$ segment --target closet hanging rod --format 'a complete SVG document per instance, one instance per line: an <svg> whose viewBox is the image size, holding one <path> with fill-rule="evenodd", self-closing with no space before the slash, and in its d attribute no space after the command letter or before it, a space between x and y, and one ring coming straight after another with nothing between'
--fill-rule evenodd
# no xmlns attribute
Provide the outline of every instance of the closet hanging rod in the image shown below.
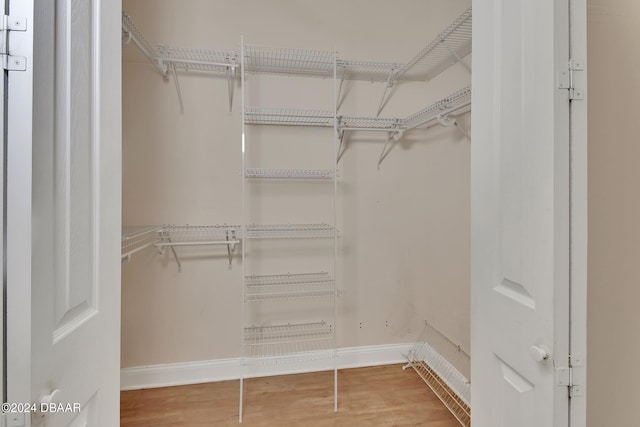
<svg viewBox="0 0 640 427"><path fill-rule="evenodd" d="M231 240L227 241L205 241L183 242L163 242L153 244L158 248L174 246L202 246L225 245L230 245L232 246L240 243L240 240Z"/></svg>
<svg viewBox="0 0 640 427"><path fill-rule="evenodd" d="M127 253L121 255L121 260L129 262L131 259L132 255L133 255L152 246L154 246L154 243L149 243L132 250L127 252Z"/></svg>
<svg viewBox="0 0 640 427"><path fill-rule="evenodd" d="M455 107L453 107L447 110L444 110L435 115L416 124L408 127L404 128L405 131L417 128L425 125L435 121L437 122L441 117L445 117L466 109L472 105L470 101ZM470 110L460 112L461 115Z"/></svg>
<svg viewBox="0 0 640 427"><path fill-rule="evenodd" d="M158 60L163 63L166 62L178 65L179 64L205 65L215 67L235 68L239 68L239 64L227 63L218 62L202 61L186 59L180 59L168 57L159 57ZM210 71L208 70L199 70L202 71Z"/></svg>

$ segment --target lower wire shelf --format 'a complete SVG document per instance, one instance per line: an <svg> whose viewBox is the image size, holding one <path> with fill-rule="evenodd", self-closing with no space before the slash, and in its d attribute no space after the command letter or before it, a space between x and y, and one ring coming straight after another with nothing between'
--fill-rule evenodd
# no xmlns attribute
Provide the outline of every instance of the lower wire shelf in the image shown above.
<svg viewBox="0 0 640 427"><path fill-rule="evenodd" d="M471 426L471 415L470 406L471 396L468 376L470 361L469 355L429 323L425 321L425 326L419 340L407 355L408 363L405 368L412 367L426 384L450 411L463 427Z"/></svg>
<svg viewBox="0 0 640 427"><path fill-rule="evenodd" d="M270 238L274 239L299 238L333 238L335 234L335 228L323 222L319 224L283 224L261 225L250 225L246 227L246 238L255 239L266 239Z"/></svg>
<svg viewBox="0 0 640 427"><path fill-rule="evenodd" d="M334 346L334 327L325 321L308 323L260 326L246 327L244 331L244 351L243 364L267 364L294 363L322 358L333 357L335 353Z"/></svg>
<svg viewBox="0 0 640 427"><path fill-rule="evenodd" d="M325 271L318 273L294 274L256 276L254 275L245 277L245 300L249 302L254 302L274 300L285 300L315 298L327 298L335 296L334 281Z"/></svg>

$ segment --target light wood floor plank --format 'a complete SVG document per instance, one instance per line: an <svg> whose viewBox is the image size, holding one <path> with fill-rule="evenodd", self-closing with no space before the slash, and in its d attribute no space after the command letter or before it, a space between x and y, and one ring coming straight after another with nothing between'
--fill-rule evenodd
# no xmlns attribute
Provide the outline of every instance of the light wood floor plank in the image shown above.
<svg viewBox="0 0 640 427"><path fill-rule="evenodd" d="M401 369L401 364L377 367L342 370L338 371L339 397L339 412L333 413L333 372L325 372L249 379L245 380L245 405L243 426L251 427L260 426L403 426L458 427L458 423L414 371ZM171 426L238 426L239 380L213 383L121 392L121 426L130 427Z"/></svg>

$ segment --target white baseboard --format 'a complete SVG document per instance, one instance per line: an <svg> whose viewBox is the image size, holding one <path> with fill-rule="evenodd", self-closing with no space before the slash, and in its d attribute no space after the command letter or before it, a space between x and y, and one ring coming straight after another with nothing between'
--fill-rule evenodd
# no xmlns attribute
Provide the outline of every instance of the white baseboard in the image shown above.
<svg viewBox="0 0 640 427"><path fill-rule="evenodd" d="M125 368L121 369L121 390L131 390L212 382L239 379L240 375L240 358L229 358L204 361L168 364ZM339 369L354 368L402 363L406 361L405 356L415 343L398 344L342 348L338 350L337 364ZM322 358L294 364L288 357L273 358L270 365L250 366L246 367L245 377L253 377L279 375L329 370L333 369L333 359Z"/></svg>

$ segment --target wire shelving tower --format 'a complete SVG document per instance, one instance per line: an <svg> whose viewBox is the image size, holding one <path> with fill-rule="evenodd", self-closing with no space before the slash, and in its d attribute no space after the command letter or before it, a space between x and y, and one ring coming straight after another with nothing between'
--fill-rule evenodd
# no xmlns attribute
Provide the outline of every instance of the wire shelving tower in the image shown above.
<svg viewBox="0 0 640 427"><path fill-rule="evenodd" d="M336 213L337 193L338 118L337 113L338 83L337 77L338 69L335 50L331 52L257 47L245 44L242 38L240 54L241 104L242 118L242 226L244 239L242 246L242 323L239 422L243 421L245 380L253 366L301 363L322 359L333 366L334 412L338 407L336 326L338 321L336 270L338 247L337 217ZM321 142L332 145L330 162L322 169L287 168L283 169L249 166L249 159L254 142L246 130L250 127L266 126L308 128L327 128L326 137L321 137ZM297 218L284 224L257 225L252 221L249 201L256 196L251 187L269 181L290 181L294 186L323 185L332 186L331 218L322 223L297 223ZM284 108L273 109L247 105L247 72L262 74L333 78L333 111L318 111ZM259 254L253 250L258 240L267 241L275 239L289 241L298 240L334 240L326 260L330 260L329 271L279 271L272 274L255 274L252 270L252 263ZM315 316L319 314L321 318L307 318L307 313L294 321L284 322L269 318L269 310L265 309L268 315L257 323L248 320L261 304L268 304L275 301L293 309L299 304L311 304ZM269 141L263 141L264 150L268 150ZM330 128L332 136L328 137Z"/></svg>

